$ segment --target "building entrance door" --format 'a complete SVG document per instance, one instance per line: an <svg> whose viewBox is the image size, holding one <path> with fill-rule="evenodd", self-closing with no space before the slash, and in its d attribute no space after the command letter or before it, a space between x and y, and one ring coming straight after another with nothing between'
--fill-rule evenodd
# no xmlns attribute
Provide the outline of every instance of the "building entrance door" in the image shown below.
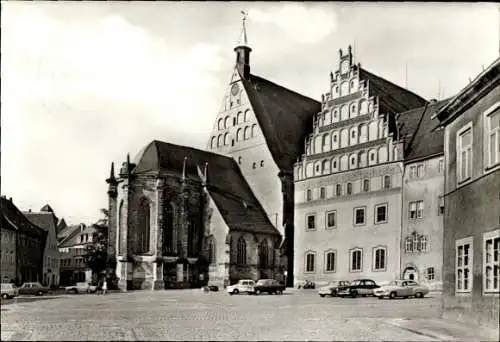
<svg viewBox="0 0 500 342"><path fill-rule="evenodd" d="M403 274L403 279L408 280L418 281L418 272L416 268L412 266L410 266L406 268Z"/></svg>

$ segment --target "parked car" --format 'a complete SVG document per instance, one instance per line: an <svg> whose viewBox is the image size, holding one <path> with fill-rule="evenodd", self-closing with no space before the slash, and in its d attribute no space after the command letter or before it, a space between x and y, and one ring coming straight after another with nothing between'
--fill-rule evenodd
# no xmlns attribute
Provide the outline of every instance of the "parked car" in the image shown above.
<svg viewBox="0 0 500 342"><path fill-rule="evenodd" d="M300 288L305 289L314 289L315 287L315 283L311 281L307 280L306 280L304 284L299 284L298 286L299 290Z"/></svg>
<svg viewBox="0 0 500 342"><path fill-rule="evenodd" d="M219 287L215 285L207 285L209 286L203 286L202 289L204 292L217 292L219 291Z"/></svg>
<svg viewBox="0 0 500 342"><path fill-rule="evenodd" d="M19 289L12 283L1 283L1 297L4 299L13 298L19 295Z"/></svg>
<svg viewBox="0 0 500 342"><path fill-rule="evenodd" d="M349 285L349 283L350 282L341 280L342 281L335 281L331 282L327 285L320 288L319 287L318 293L321 297L330 296L337 296L338 289Z"/></svg>
<svg viewBox="0 0 500 342"><path fill-rule="evenodd" d="M379 299L383 299L384 297L388 297L392 299L399 297L407 298L413 296L417 298L421 298L430 292L427 286L419 284L413 280L395 280L390 282L388 286L383 286L375 290L374 293Z"/></svg>
<svg viewBox="0 0 500 342"><path fill-rule="evenodd" d="M43 296L41 295L46 294L49 292L49 288L41 285L39 282L25 282L19 289L19 294L26 295L32 295Z"/></svg>
<svg viewBox="0 0 500 342"><path fill-rule="evenodd" d="M260 279L262 280L258 280L254 287L254 293L258 295L258 294L266 292L269 294L282 294L285 289L285 285L281 284L281 283L274 279Z"/></svg>
<svg viewBox="0 0 500 342"><path fill-rule="evenodd" d="M368 279L360 279L349 282L349 285L338 288L337 294L342 297L349 296L354 298L360 295L363 296L374 295L374 290L380 287L380 286L376 284L374 280Z"/></svg>
<svg viewBox="0 0 500 342"><path fill-rule="evenodd" d="M93 293L97 291L97 285L94 285L90 283L84 282L77 282L75 285L71 286L65 287L65 291L67 292L76 294L81 293Z"/></svg>
<svg viewBox="0 0 500 342"><path fill-rule="evenodd" d="M235 294L244 293L250 294L254 292L255 281L251 280L247 280L239 280L236 284L228 286L225 290L231 295Z"/></svg>

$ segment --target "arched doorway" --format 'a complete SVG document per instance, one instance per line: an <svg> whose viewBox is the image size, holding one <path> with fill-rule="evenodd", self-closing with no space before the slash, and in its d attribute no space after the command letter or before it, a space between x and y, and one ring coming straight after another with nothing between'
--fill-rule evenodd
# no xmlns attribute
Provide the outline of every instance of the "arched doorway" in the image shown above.
<svg viewBox="0 0 500 342"><path fill-rule="evenodd" d="M419 275L418 272L417 268L413 266L409 266L407 267L406 267L403 273L403 279L408 280L413 280L418 282Z"/></svg>

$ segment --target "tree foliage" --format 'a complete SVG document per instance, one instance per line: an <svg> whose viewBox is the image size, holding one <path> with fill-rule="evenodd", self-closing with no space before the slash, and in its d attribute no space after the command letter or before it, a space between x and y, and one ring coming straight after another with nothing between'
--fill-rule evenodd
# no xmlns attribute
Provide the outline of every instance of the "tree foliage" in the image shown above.
<svg viewBox="0 0 500 342"><path fill-rule="evenodd" d="M85 248L84 261L87 267L91 269L93 274L96 275L106 271L107 267L107 263L108 229L108 213L106 209L101 209L102 214L103 212L104 217L92 225L91 228L95 229L91 243L87 244Z"/></svg>

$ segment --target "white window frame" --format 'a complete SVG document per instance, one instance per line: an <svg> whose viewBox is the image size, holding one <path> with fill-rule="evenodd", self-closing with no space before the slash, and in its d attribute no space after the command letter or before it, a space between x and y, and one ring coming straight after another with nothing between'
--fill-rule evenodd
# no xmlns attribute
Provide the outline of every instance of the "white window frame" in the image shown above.
<svg viewBox="0 0 500 342"><path fill-rule="evenodd" d="M376 225L380 224L384 224L388 222L388 204L386 203L381 203L383 204L379 204L375 205L374 214L374 222ZM378 221L378 208L380 208L381 207L385 207L385 220L381 221Z"/></svg>
<svg viewBox="0 0 500 342"><path fill-rule="evenodd" d="M332 211L327 211L325 215L325 223L326 229L333 229L337 228L337 210L330 210ZM334 218L335 224L333 226L329 226L329 222L328 218L329 214L334 214L335 218L335 220Z"/></svg>
<svg viewBox="0 0 500 342"><path fill-rule="evenodd" d="M313 231L317 230L317 226L316 213L309 213L305 215L305 216L306 231ZM314 217L314 226L313 228L309 228L309 217Z"/></svg>
<svg viewBox="0 0 500 342"><path fill-rule="evenodd" d="M455 292L461 294L468 294L472 293L473 285L473 237L469 237L461 239L455 241ZM469 245L468 263L464 267L464 253L460 256L458 252L460 247L464 247L465 245ZM468 272L468 288L464 289L464 281L465 270L469 271ZM459 279L458 274L461 270L463 275L462 279ZM459 284L461 284L460 290L459 288ZM459 260L461 262L459 265Z"/></svg>
<svg viewBox="0 0 500 342"><path fill-rule="evenodd" d="M435 281L436 279L435 275L436 275L435 267L427 267L425 273L425 277L427 281ZM430 276L430 275L432 274L432 280ZM429 271L432 270L432 272Z"/></svg>
<svg viewBox="0 0 500 342"><path fill-rule="evenodd" d="M500 257L500 251L497 252L497 261L494 260L494 241L496 238L500 238L500 229L498 229L493 231L484 233L483 236L482 248L483 252L482 266L483 268L483 294L500 294L500 273L497 277L497 286L492 288L487 288L487 273L486 271L488 266L491 266L493 269L493 277L492 281L494 284L494 268L495 266L499 267ZM488 262L486 244L490 240L492 240L492 248L491 261Z"/></svg>
<svg viewBox="0 0 500 342"><path fill-rule="evenodd" d="M349 251L349 272L362 272L363 268L363 249L361 248L354 248ZM353 262L353 253L357 252L358 250L360 253L360 267L359 269L355 269L351 266L353 266L352 260Z"/></svg>
<svg viewBox="0 0 500 342"><path fill-rule="evenodd" d="M337 258L337 254L336 250L330 249L326 251L325 250L324 259L324 269L325 273L335 273L336 271ZM328 255L332 253L334 256L333 269L331 270L328 269Z"/></svg>
<svg viewBox="0 0 500 342"><path fill-rule="evenodd" d="M417 178L419 178L423 177L424 171L424 164L422 163L417 165Z"/></svg>
<svg viewBox="0 0 500 342"><path fill-rule="evenodd" d="M410 166L410 179L411 179L415 178L416 174L416 166L412 165L414 166Z"/></svg>
<svg viewBox="0 0 500 342"><path fill-rule="evenodd" d="M473 154L473 137L474 139L472 122L470 122L465 125L459 130L457 131L456 136L456 149L457 171L457 182L462 183L470 179L472 175L471 176L472 170L472 166L474 161ZM470 153L470 165L467 164L466 171L471 174L462 175L462 153L464 150L469 151L466 153ZM471 139L471 143L465 147L461 147L461 136L469 130L470 128Z"/></svg>
<svg viewBox="0 0 500 342"><path fill-rule="evenodd" d="M417 201L410 201L408 207L408 218L409 220L413 220L417 218ZM415 212L415 216L413 218L412 216L412 212ZM412 210L412 206L414 205L414 210Z"/></svg>
<svg viewBox="0 0 500 342"><path fill-rule="evenodd" d="M486 155L484 159L485 161L485 168L492 168L499 164L500 164L500 150L498 150L500 142L499 143L500 137L500 127L495 129L492 133L491 124L491 117L494 113L500 106L500 101L498 101L484 112L485 132L485 151ZM496 156L496 160L491 160L491 156L490 149L492 145L496 147L497 151ZM491 136L494 131L496 141L492 143Z"/></svg>
<svg viewBox="0 0 500 342"><path fill-rule="evenodd" d="M316 252L310 250L305 253L305 257L304 262L305 260L304 269L304 273L315 273L316 269ZM310 272L308 269L308 256L311 255L312 255L313 258L312 269Z"/></svg>
<svg viewBox="0 0 500 342"><path fill-rule="evenodd" d="M387 248L384 246L377 246L373 248L372 268L374 272L383 272L387 270ZM379 250L383 250L384 252L384 260L383 267L381 268L377 268L376 258L377 254L377 250L378 252Z"/></svg>
<svg viewBox="0 0 500 342"><path fill-rule="evenodd" d="M438 161L438 171L439 173L443 173L444 171L444 166L445 168L444 162L444 158L440 158Z"/></svg>
<svg viewBox="0 0 500 342"><path fill-rule="evenodd" d="M417 219L420 219L424 217L424 201L422 200L418 200L420 201L416 201L417 211Z"/></svg>
<svg viewBox="0 0 500 342"><path fill-rule="evenodd" d="M365 206L361 206L359 207L355 207L353 210L353 225L356 226L362 226L366 224L366 208ZM356 223L357 210L363 210L364 213L363 218L363 223Z"/></svg>

